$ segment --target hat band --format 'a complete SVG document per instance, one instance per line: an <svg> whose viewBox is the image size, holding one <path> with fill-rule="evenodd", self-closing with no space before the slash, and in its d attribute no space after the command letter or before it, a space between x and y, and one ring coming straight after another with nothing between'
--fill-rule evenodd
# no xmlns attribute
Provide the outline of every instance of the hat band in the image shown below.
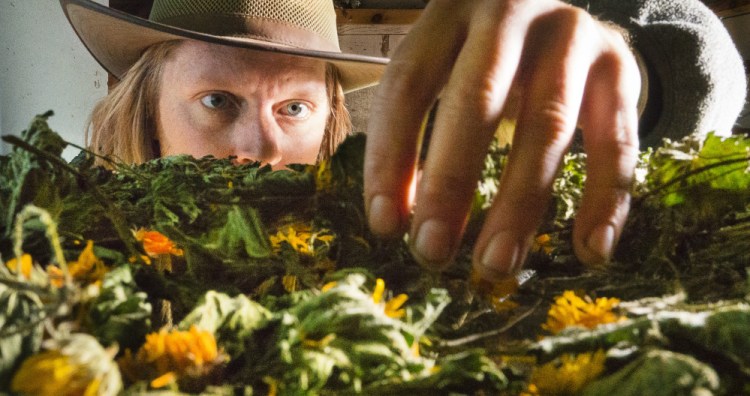
<svg viewBox="0 0 750 396"><path fill-rule="evenodd" d="M180 28L217 36L241 38L248 38L305 49L332 52L340 52L339 44L331 41L316 33L281 21L265 18L242 15L220 14L202 14L200 15L182 15L154 21Z"/></svg>

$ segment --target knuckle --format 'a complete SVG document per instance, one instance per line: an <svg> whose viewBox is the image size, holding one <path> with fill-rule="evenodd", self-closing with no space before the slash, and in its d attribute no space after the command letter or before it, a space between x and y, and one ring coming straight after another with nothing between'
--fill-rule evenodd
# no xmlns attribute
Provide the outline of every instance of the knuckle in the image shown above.
<svg viewBox="0 0 750 396"><path fill-rule="evenodd" d="M474 121L483 124L493 123L500 110L500 95L498 89L497 82L492 78L488 77L486 78L463 81L458 87L458 84L453 84L447 89L441 102L441 107L445 108L450 114L470 114Z"/></svg>
<svg viewBox="0 0 750 396"><path fill-rule="evenodd" d="M619 99L627 101L622 105L636 105L641 89L641 80L640 71L634 56L628 49L621 50L617 49L613 49L604 52L599 56L593 69L602 71L601 75L609 76L615 86L621 87Z"/></svg>
<svg viewBox="0 0 750 396"><path fill-rule="evenodd" d="M423 202L428 202L431 204L443 206L452 206L463 201L467 201L473 192L476 185L476 179L465 175L445 173L439 173L437 174L424 174L420 183L418 193L418 199Z"/></svg>
<svg viewBox="0 0 750 396"><path fill-rule="evenodd" d="M570 6L565 6L557 9L553 12L554 18L558 26L566 28L572 32L578 32L582 34L589 33L595 26L593 17L587 12L581 8Z"/></svg>
<svg viewBox="0 0 750 396"><path fill-rule="evenodd" d="M638 146L628 142L621 142L602 148L601 152L597 154L603 159L610 159L609 163L602 163L598 166L591 166L589 171L590 175L587 188L596 190L615 191L622 193L626 193L630 191L634 177L634 170L638 154Z"/></svg>
<svg viewBox="0 0 750 396"><path fill-rule="evenodd" d="M365 188L368 194L372 194L378 192L390 192L397 191L404 181L410 179L413 173L412 167L405 165L409 160L400 161L395 159L394 153L386 148L385 150L375 149L368 151L364 169L364 177L366 181ZM412 152L413 156L410 157L408 152L404 153L399 153L400 158L413 158L417 152Z"/></svg>
<svg viewBox="0 0 750 396"><path fill-rule="evenodd" d="M535 21L534 25L535 31L543 37L546 37L559 43L569 44L580 41L590 42L595 36L596 23L592 16L585 11L577 7L565 5L556 8L548 13L542 15Z"/></svg>
<svg viewBox="0 0 750 396"><path fill-rule="evenodd" d="M540 186L533 186L529 185L527 188L523 188L518 191L518 193L512 196L509 203L521 213L527 214L530 213L538 213L540 209L544 209L546 204L551 196L551 190L548 188L544 188Z"/></svg>
<svg viewBox="0 0 750 396"><path fill-rule="evenodd" d="M392 95L396 91L395 93L403 93L417 89L419 85L414 77L415 73L414 66L411 62L392 60L389 65L380 83L378 90L378 98L385 96L384 94Z"/></svg>
<svg viewBox="0 0 750 396"><path fill-rule="evenodd" d="M431 92L420 77L421 73L418 66L415 62L407 61L391 61L387 70L380 83L372 102L376 109L401 108L405 104L400 102L407 102L412 106L416 104L423 107L429 100Z"/></svg>
<svg viewBox="0 0 750 396"><path fill-rule="evenodd" d="M528 183L528 184L514 188L512 194L505 194L498 197L497 205L501 207L502 213L514 218L523 224L518 224L514 227L536 227L537 220L545 211L551 197L551 189L537 184Z"/></svg>
<svg viewBox="0 0 750 396"><path fill-rule="evenodd" d="M529 132L534 143L542 147L552 147L559 148L567 146L570 136L575 128L575 121L571 115L573 112L569 105L562 101L553 99L544 101L532 114L531 117Z"/></svg>

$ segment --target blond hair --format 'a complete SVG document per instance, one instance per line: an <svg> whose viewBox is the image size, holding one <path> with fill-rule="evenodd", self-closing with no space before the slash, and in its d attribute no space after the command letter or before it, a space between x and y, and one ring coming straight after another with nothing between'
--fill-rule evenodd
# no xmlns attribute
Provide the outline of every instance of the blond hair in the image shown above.
<svg viewBox="0 0 750 396"><path fill-rule="evenodd" d="M96 105L92 112L86 133L89 149L99 155L108 157L124 163L138 164L160 157L159 149L156 137L157 127L157 111L163 65L181 41L175 40L162 43L149 47L140 58L128 71L117 85L110 90L109 94ZM328 159L351 131L352 127L349 113L345 106L345 98L338 71L328 63L326 70L326 88L331 111L327 121L324 135L318 156L318 160ZM107 161L98 158L97 165L109 166Z"/></svg>

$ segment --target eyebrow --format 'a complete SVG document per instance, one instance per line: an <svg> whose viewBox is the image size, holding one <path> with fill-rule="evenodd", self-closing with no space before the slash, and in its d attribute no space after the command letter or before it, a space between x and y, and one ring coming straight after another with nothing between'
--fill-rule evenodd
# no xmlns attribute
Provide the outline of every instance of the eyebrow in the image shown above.
<svg viewBox="0 0 750 396"><path fill-rule="evenodd" d="M232 77L232 73L243 73L241 72L236 72L230 67L214 64L186 73L183 77L187 81L201 86L227 88L235 87L238 83ZM320 83L317 81L311 81L301 77L300 73L291 68L284 68L288 69L276 72L277 75L273 77L275 84L273 90L275 92L283 91L288 92L292 95L300 95L305 97L314 96L319 96L320 88Z"/></svg>

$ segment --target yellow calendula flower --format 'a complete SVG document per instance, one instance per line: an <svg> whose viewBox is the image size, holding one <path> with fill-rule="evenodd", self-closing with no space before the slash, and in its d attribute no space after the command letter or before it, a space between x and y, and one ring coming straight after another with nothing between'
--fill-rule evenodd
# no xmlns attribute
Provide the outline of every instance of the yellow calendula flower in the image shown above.
<svg viewBox="0 0 750 396"><path fill-rule="evenodd" d="M101 281L108 270L104 263L94 254L93 247L93 241L89 240L86 246L76 261L68 264L68 267L71 275L74 279L92 282Z"/></svg>
<svg viewBox="0 0 750 396"><path fill-rule="evenodd" d="M89 284L100 283L108 271L108 269L104 262L96 256L93 249L94 247L93 241L89 240L84 249L79 255L78 260L68 263L68 268L71 278L78 282ZM64 278L62 270L58 267L54 265L48 265L46 271L52 285L56 287L62 287L64 283Z"/></svg>
<svg viewBox="0 0 750 396"><path fill-rule="evenodd" d="M384 311L386 315L392 318L401 318L405 316L406 311L402 307L408 299L407 294L399 294L399 295L390 299L384 303ZM373 301L377 304L381 304L381 302L385 293L385 284L384 279L378 278L372 294Z"/></svg>
<svg viewBox="0 0 750 396"><path fill-rule="evenodd" d="M336 281L332 281L325 284L321 287L321 292L326 292L337 286L338 283Z"/></svg>
<svg viewBox="0 0 750 396"><path fill-rule="evenodd" d="M518 304L509 298L518 290L519 284L517 278L513 276L509 276L504 279L494 282L490 282L481 278L476 271L472 271L470 276L472 287L479 296L490 303L496 312L508 311L517 308Z"/></svg>
<svg viewBox="0 0 750 396"><path fill-rule="evenodd" d="M54 265L48 265L46 269L51 285L58 288L62 288L64 284L65 280L64 275L61 269Z"/></svg>
<svg viewBox="0 0 750 396"><path fill-rule="evenodd" d="M14 392L30 395L81 395L98 394L99 381L91 377L71 358L58 351L49 351L37 354L26 359L14 377L11 387Z"/></svg>
<svg viewBox="0 0 750 396"><path fill-rule="evenodd" d="M225 357L218 348L214 335L210 332L201 330L193 326L187 331L173 330L169 331L165 329L147 335L145 343L134 357L128 350L118 362L122 370L131 381L148 380L153 388L163 387L176 381L183 376L200 377L209 373L225 360Z"/></svg>
<svg viewBox="0 0 750 396"><path fill-rule="evenodd" d="M152 380L149 384L152 388L157 389L165 387L177 382L177 375L173 372L168 372Z"/></svg>
<svg viewBox="0 0 750 396"><path fill-rule="evenodd" d="M542 252L549 255L554 251L553 243L551 236L548 234L539 234L534 240L532 245L531 250L535 252Z"/></svg>
<svg viewBox="0 0 750 396"><path fill-rule="evenodd" d="M577 326L592 329L601 324L611 323L619 321L624 318L612 311L619 304L620 300L616 298L598 298L592 302L590 297L581 298L572 291L565 291L562 296L557 297L554 304L549 308L547 322L541 326L542 328L556 334L568 327L573 326Z"/></svg>
<svg viewBox="0 0 750 396"><path fill-rule="evenodd" d="M576 355L565 354L553 361L536 368L532 374L526 395L574 395L579 394L583 387L601 375L604 370L604 364L606 360L606 354L600 350L594 353L584 353Z"/></svg>
<svg viewBox="0 0 750 396"><path fill-rule="evenodd" d="M312 339L307 338L303 336L302 339L302 344L307 348L322 349L326 347L333 341L337 338L335 334L329 334L318 340Z"/></svg>
<svg viewBox="0 0 750 396"><path fill-rule="evenodd" d="M322 243L327 246L336 238L326 229L321 229L314 232L309 225L297 223L297 224L290 225L283 229L278 230L275 234L269 236L273 250L277 253L281 251L281 247L283 243L287 243L296 251L305 255L313 255L315 251L316 242Z"/></svg>
<svg viewBox="0 0 750 396"><path fill-rule="evenodd" d="M29 279L31 277L31 273L33 266L33 261L31 255L27 254L23 254L19 261L16 257L9 260L5 263L6 267L11 271L15 273L20 270L25 279ZM18 265L20 260L20 266Z"/></svg>
<svg viewBox="0 0 750 396"><path fill-rule="evenodd" d="M24 395L53 396L106 396L118 394L122 387L122 383L119 370L112 360L113 352L105 350L100 345L93 337L83 334L75 334L57 343L52 349L33 355L25 360L12 378L11 390L16 393Z"/></svg>

